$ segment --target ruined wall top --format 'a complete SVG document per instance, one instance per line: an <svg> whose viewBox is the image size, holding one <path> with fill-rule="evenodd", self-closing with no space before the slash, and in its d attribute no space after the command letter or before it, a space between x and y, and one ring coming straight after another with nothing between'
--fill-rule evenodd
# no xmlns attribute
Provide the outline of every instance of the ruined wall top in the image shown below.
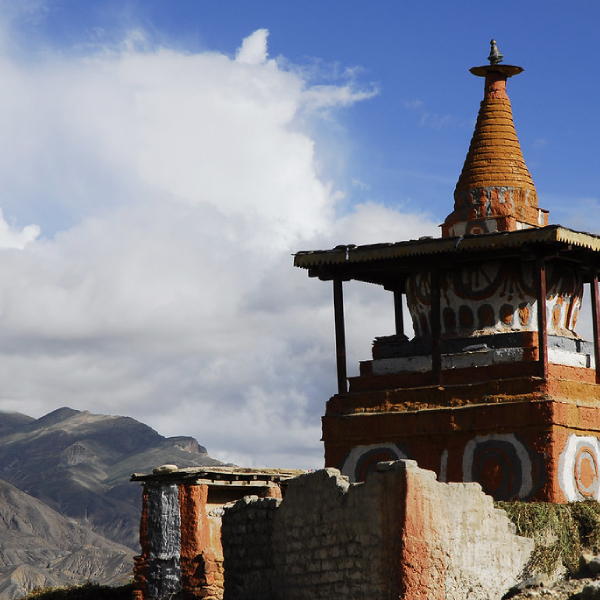
<svg viewBox="0 0 600 600"><path fill-rule="evenodd" d="M279 484L289 479L302 474L306 471L295 469L288 469L270 468L260 469L221 465L211 466L180 468L171 464L166 464L155 468L151 474L132 473L131 481L135 482L152 483L156 485L167 485L184 481L192 484L221 485L232 487L264 486L270 484Z"/></svg>

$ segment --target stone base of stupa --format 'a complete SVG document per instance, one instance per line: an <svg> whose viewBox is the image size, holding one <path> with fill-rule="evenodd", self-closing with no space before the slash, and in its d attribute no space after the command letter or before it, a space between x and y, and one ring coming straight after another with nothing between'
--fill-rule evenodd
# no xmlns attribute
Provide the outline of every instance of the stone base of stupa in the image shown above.
<svg viewBox="0 0 600 600"><path fill-rule="evenodd" d="M478 481L486 492L498 500L512 499L560 502L600 498L600 390L594 368L550 363L546 380L540 376L536 349L521 347L521 360L497 362L483 349L469 351L479 354L480 366L469 366L464 350L454 357L445 355L446 365L463 361L467 366L443 369L440 383L433 383L431 370L396 373L373 373L373 360L363 364L361 376L350 379L350 393L333 396L329 401L323 421L326 466L339 468L354 481L364 480L379 461L407 458L416 460L420 467L435 471L441 481ZM594 362L585 343L575 341L555 350L562 363L580 364ZM493 355L499 349L486 349Z"/></svg>

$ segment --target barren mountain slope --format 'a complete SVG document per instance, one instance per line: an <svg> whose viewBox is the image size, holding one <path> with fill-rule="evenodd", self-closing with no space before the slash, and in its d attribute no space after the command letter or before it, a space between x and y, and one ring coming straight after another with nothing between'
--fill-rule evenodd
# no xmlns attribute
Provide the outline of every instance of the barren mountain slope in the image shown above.
<svg viewBox="0 0 600 600"><path fill-rule="evenodd" d="M89 581L114 584L124 583L131 577L134 553L130 548L117 544L62 516L42 502L31 497L0 479L0 600L19 597L36 587L79 584Z"/></svg>
<svg viewBox="0 0 600 600"><path fill-rule="evenodd" d="M131 472L148 472L160 464L174 463L181 467L221 464L209 456L204 448L193 439L184 437L166 438L147 426L129 417L99 415L66 408L61 408L37 420L12 413L0 413L0 444L0 477L26 493L42 501L61 514L72 518L114 541L137 550L141 501L140 487L128 482Z"/></svg>

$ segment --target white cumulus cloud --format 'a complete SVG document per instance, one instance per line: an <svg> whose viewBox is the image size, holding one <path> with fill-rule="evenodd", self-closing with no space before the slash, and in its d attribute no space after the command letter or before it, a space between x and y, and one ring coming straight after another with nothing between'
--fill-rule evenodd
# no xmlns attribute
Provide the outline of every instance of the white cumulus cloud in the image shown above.
<svg viewBox="0 0 600 600"><path fill-rule="evenodd" d="M319 175L319 149L311 135L322 106L334 111L369 97L372 92L330 84L313 86L297 70L268 59L267 30L260 29L243 41L235 59L216 52L186 53L164 47L150 48L146 40L73 57L49 53L35 62L18 62L0 53L0 71L4 92L0 97L0 182L5 219L0 218L0 408L38 416L61 406L134 416L166 435L194 435L215 457L256 465L315 467L321 466L320 419L327 397L335 391L331 286L308 279L305 272L292 268L292 252L311 248L409 238L420 232L431 234L435 224L422 215L406 215L367 201L336 218L340 193ZM391 321L380 316L388 299L361 287L348 290L348 338L356 343L349 362L368 357L371 336L390 333ZM364 314L374 317L366 328Z"/></svg>
<svg viewBox="0 0 600 600"><path fill-rule="evenodd" d="M241 47L237 50L236 59L237 63L256 65L261 64L266 62L268 54L267 45L267 38L269 34L268 29L259 29L243 40Z"/></svg>
<svg viewBox="0 0 600 600"><path fill-rule="evenodd" d="M40 235L40 228L36 225L30 225L20 229L14 227L5 221L1 208L0 211L0 249L23 249L27 243L35 240Z"/></svg>

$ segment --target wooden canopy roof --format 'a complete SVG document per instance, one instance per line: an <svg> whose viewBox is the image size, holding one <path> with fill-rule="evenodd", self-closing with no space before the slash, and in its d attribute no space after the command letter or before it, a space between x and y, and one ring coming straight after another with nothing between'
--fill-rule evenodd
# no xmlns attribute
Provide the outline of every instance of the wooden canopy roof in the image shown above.
<svg viewBox="0 0 600 600"><path fill-rule="evenodd" d="M317 277L322 280L356 280L381 285L388 289L397 289L399 282L404 280L408 274L427 265L435 264L439 267L455 265L460 262L468 262L515 256L523 260L538 258L557 258L577 263L587 281L591 276L591 270L600 264L600 236L576 231L557 225L543 227L496 233L440 238L424 238L408 241L357 246L353 245L341 245L329 250L301 251L294 255L294 266L307 269L310 277Z"/></svg>

